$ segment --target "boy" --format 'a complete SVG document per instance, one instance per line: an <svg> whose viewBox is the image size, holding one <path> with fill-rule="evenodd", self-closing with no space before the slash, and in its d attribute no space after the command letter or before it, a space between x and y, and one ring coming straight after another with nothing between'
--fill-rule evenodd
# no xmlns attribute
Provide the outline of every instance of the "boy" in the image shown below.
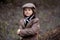
<svg viewBox="0 0 60 40"><path fill-rule="evenodd" d="M36 8L34 4L32 3L27 3L22 6L23 10L23 14L24 18L21 19L19 23L20 23L19 26L20 24L18 31L17 29L17 34L22 37L22 40L38 40L39 30L40 28L39 23L39 19L36 15Z"/></svg>

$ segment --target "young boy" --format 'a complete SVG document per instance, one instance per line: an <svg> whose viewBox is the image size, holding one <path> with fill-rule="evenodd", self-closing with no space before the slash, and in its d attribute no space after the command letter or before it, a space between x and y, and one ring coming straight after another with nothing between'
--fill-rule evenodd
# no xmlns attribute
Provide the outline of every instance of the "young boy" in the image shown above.
<svg viewBox="0 0 60 40"><path fill-rule="evenodd" d="M21 19L19 23L19 26L20 24L18 31L17 29L17 34L22 37L22 40L38 40L39 30L40 28L39 23L39 19L36 15L36 8L34 4L32 3L27 3L22 6L23 10L23 14L24 18Z"/></svg>

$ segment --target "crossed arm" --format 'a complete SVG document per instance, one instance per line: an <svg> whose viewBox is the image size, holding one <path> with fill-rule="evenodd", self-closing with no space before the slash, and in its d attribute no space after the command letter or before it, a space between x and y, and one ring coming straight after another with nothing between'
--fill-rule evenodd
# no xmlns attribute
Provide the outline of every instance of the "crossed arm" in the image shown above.
<svg viewBox="0 0 60 40"><path fill-rule="evenodd" d="M39 21L38 21L34 23L31 28L25 28L24 30L20 24L20 28L17 30L17 34L23 37L24 36L34 35L39 31L40 27L39 25Z"/></svg>

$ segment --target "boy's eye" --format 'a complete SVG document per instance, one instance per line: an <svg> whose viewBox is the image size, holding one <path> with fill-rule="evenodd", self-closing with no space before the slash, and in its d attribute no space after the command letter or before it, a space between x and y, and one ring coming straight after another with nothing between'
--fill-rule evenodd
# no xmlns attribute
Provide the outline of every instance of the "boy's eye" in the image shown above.
<svg viewBox="0 0 60 40"><path fill-rule="evenodd" d="M24 9L24 11L27 11L27 9Z"/></svg>
<svg viewBox="0 0 60 40"><path fill-rule="evenodd" d="M25 9L25 11L30 11L30 9Z"/></svg>

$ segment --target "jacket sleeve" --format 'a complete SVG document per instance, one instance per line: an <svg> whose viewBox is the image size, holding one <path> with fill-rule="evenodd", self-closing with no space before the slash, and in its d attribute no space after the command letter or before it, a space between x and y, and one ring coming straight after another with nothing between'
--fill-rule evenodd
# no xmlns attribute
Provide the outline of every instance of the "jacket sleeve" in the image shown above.
<svg viewBox="0 0 60 40"><path fill-rule="evenodd" d="M23 29L21 22L21 19L19 22L19 28L17 29ZM20 32L18 34L20 37Z"/></svg>
<svg viewBox="0 0 60 40"><path fill-rule="evenodd" d="M34 23L31 28L21 29L20 34L20 36L25 36L34 35L38 32L40 28L39 21L38 21Z"/></svg>

